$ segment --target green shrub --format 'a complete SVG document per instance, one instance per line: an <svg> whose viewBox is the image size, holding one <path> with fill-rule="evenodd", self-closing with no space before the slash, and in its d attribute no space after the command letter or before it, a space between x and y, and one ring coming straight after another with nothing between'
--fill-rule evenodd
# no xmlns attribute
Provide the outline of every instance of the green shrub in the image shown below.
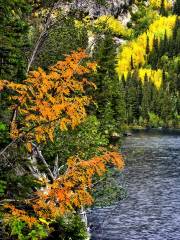
<svg viewBox="0 0 180 240"><path fill-rule="evenodd" d="M149 117L149 126L152 127L156 128L160 126L160 120L159 116L152 112L150 112L148 113Z"/></svg>
<svg viewBox="0 0 180 240"><path fill-rule="evenodd" d="M58 217L57 221L50 225L50 227L53 227L54 231L52 231L50 235L45 239L47 240L53 239L56 240L83 240L87 239L87 233L85 225L82 221L80 217L77 215L73 215L71 214L65 217L59 218Z"/></svg>

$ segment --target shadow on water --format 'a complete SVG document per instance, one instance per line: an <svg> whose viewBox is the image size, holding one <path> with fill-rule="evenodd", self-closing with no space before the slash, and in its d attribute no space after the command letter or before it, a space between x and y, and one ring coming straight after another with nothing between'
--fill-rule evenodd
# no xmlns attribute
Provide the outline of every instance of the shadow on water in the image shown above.
<svg viewBox="0 0 180 240"><path fill-rule="evenodd" d="M152 131L135 131L132 137L126 137L121 150L124 156L126 166L123 175L123 180L128 194L127 198L112 206L104 208L96 208L91 211L89 215L89 221L93 224L92 235L92 240L176 240L180 240L180 131L161 131L154 130ZM120 184L123 184L120 179Z"/></svg>

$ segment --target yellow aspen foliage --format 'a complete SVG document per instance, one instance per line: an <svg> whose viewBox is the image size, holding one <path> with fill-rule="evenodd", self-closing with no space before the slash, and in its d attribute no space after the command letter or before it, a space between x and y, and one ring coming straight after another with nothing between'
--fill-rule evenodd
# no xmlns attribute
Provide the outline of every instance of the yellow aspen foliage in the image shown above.
<svg viewBox="0 0 180 240"><path fill-rule="evenodd" d="M151 80L159 90L160 87L162 82L162 71L161 69L155 70L150 69L140 68L138 72L138 74L140 78L142 81L143 83L144 79L146 73L149 79L150 78Z"/></svg>
<svg viewBox="0 0 180 240"><path fill-rule="evenodd" d="M118 58L117 71L120 78L124 73L125 78L126 77L128 72L132 70L131 67L131 62L133 58L133 62L134 68L138 68L140 64L142 67L147 58L146 51L147 38L149 38L149 45L150 51L152 51L153 45L153 40L155 36L158 40L159 40L163 38L166 31L167 37L169 37L172 35L174 26L176 21L176 17L174 14L173 16L165 17L161 17L149 26L149 28L147 32L142 34L137 38L123 45L118 55Z"/></svg>
<svg viewBox="0 0 180 240"><path fill-rule="evenodd" d="M130 37L132 33L132 30L127 28L127 27L122 24L120 20L115 19L113 16L109 15L103 15L96 19L97 20L92 21L89 16L85 17L82 21L76 20L75 21L75 26L78 28L89 27L89 29L91 29L89 32L89 34L92 34L92 32L91 32L93 27L94 27L100 30L111 30L114 34L125 37Z"/></svg>
<svg viewBox="0 0 180 240"><path fill-rule="evenodd" d="M94 25L98 27L99 26L103 25L103 24L114 33L118 35L124 36L125 37L129 37L131 35L132 31L133 30L129 29L123 25L120 21L116 19L112 16L108 15L102 15L104 16L100 16L94 23Z"/></svg>
<svg viewBox="0 0 180 240"><path fill-rule="evenodd" d="M150 0L150 4L153 8L154 9L160 9L161 7L162 0ZM166 10L172 9L173 3L173 1L171 0L164 0L164 6Z"/></svg>
<svg viewBox="0 0 180 240"><path fill-rule="evenodd" d="M91 102L91 98L85 95L85 89L88 84L95 88L95 85L89 81L85 76L95 69L95 63L88 63L88 56L83 49L78 51L70 54L71 55L66 56L64 61L59 61L53 66L49 67L47 72L40 68L30 73L27 79L21 84L6 81L2 81L0 87L4 87L4 85L15 92L15 96L10 97L18 103L14 107L16 110L21 123L18 128L17 119L12 122L11 133L12 138L15 139L22 136L26 138L28 142L35 140L39 143L49 138L52 142L53 140L55 127L59 127L61 131L69 129L69 127L74 128L84 120L86 116L85 106L86 106Z"/></svg>

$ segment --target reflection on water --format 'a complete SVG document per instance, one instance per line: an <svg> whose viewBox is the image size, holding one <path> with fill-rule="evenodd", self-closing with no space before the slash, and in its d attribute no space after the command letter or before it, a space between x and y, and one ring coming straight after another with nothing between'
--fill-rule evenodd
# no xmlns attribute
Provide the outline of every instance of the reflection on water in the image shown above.
<svg viewBox="0 0 180 240"><path fill-rule="evenodd" d="M126 165L123 176L123 180L128 193L127 198L113 206L105 208L97 208L91 211L89 215L89 221L93 223L92 236L92 240L180 240L180 134L171 133L167 134L159 132L139 132L130 137L126 138L122 148L125 159Z"/></svg>

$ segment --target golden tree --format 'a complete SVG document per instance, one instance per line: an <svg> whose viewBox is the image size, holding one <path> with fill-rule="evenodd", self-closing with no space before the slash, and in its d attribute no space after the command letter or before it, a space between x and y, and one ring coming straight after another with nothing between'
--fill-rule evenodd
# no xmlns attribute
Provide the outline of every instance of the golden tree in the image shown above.
<svg viewBox="0 0 180 240"><path fill-rule="evenodd" d="M48 140L54 141L54 135L56 130L65 131L69 128L73 128L80 124L86 117L86 106L92 101L91 97L86 95L86 87L91 86L95 88L95 85L87 79L87 75L95 69L96 64L89 61L88 56L84 50L80 50L65 57L65 61L59 61L53 66L49 68L47 73L39 67L38 70L31 72L27 79L21 84L2 80L0 86L1 90L6 87L14 92L11 98L17 103L12 106L15 112L11 125L11 136L14 142L20 139L28 147L30 167L34 176L42 183L42 188L34 193L34 199L24 201L33 208L33 216L27 211L18 209L12 205L5 205L5 209L9 209L9 213L5 214L5 218L8 222L12 217L17 217L31 228L38 223L44 224L48 226L47 222L52 220L69 212L74 212L83 207L92 204L93 200L90 191L93 185L92 180L94 175L101 176L106 170L106 166L115 166L121 170L123 167L123 161L121 155L116 152L109 152L103 149L100 156L96 156L88 160L81 159L77 156L73 156L67 160L66 169L63 174L59 175L51 170L51 166L49 166L41 150L41 143ZM45 167L47 175L41 174L37 174L39 171L36 163L39 159Z"/></svg>
<svg viewBox="0 0 180 240"><path fill-rule="evenodd" d="M153 40L155 36L159 41L164 38L165 32L166 34L169 39L172 35L176 20L176 15L171 15L173 16L164 17L160 17L152 23L147 31L148 32L143 33L133 40L128 42L122 46L121 50L118 55L118 58L117 71L120 78L124 75L126 79L128 72L133 72L134 70L133 71L131 64L133 59L133 64L135 69L140 67L138 66L144 66L145 63L147 58L146 48L147 44L147 37L149 40L149 50L152 51L153 49ZM153 71L149 71L145 69L141 69L139 73L140 78L143 79L142 77L142 73L145 72L153 79L154 83L158 89L161 84L162 78L160 72L161 70L158 69L157 72Z"/></svg>

